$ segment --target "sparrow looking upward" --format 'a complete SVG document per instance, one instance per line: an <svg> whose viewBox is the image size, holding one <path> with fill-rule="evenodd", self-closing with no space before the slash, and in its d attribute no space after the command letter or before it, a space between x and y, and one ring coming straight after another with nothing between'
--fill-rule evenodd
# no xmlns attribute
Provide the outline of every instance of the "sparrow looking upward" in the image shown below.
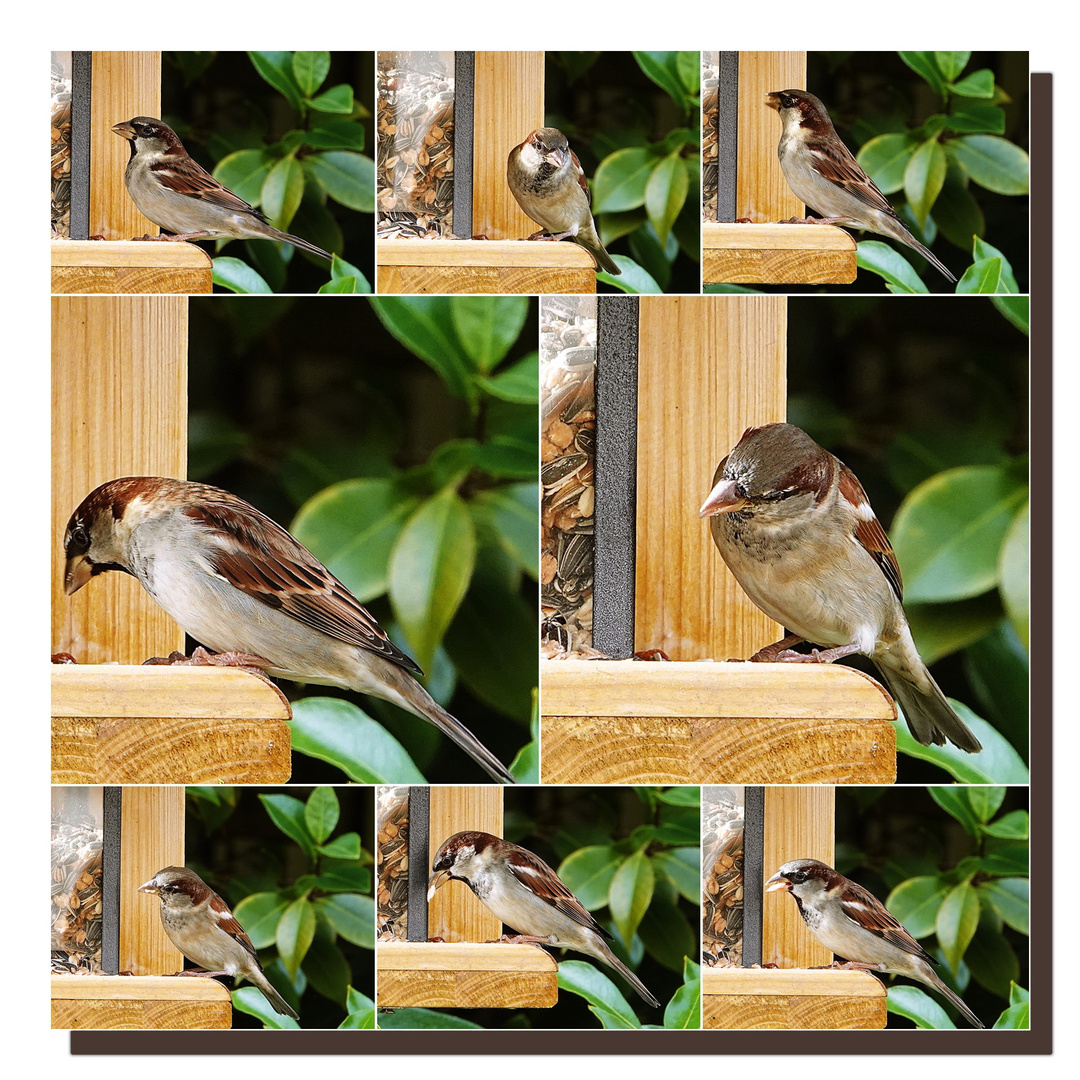
<svg viewBox="0 0 1080 1080"><path fill-rule="evenodd" d="M843 225L888 236L915 250L938 269L952 283L957 279L940 260L910 233L884 195L865 172L840 138L825 107L817 97L805 91L792 89L770 93L765 102L779 113L782 123L778 154L785 178L793 193L804 203L822 216L817 223Z"/></svg>
<svg viewBox="0 0 1080 1080"><path fill-rule="evenodd" d="M961 998L937 976L933 969L937 962L872 893L818 860L799 859L784 864L766 884L766 892L785 890L792 895L808 928L824 947L849 961L841 967L901 974L933 988L946 997L974 1027L983 1028L983 1024Z"/></svg>
<svg viewBox="0 0 1080 1080"><path fill-rule="evenodd" d="M64 540L66 594L72 595L98 574L116 569L133 575L156 602L191 636L214 652L247 654L247 660L271 674L299 682L338 686L385 699L430 722L456 742L494 779L513 784L512 774L461 722L436 703L414 676L421 674L417 664L391 642L376 620L310 552L282 528L245 501L218 487L159 477L125 477L100 485L83 500L68 522Z"/></svg>
<svg viewBox="0 0 1080 1080"><path fill-rule="evenodd" d="M130 155L124 178L129 194L142 214L173 235L144 238L176 241L208 238L265 239L289 243L328 260L333 256L321 248L303 239L274 228L262 213L224 186L192 159L172 129L160 120L148 117L137 117L115 125L112 130L130 141Z"/></svg>
<svg viewBox="0 0 1080 1080"><path fill-rule="evenodd" d="M755 653L754 659L825 663L857 652L872 658L914 736L923 745L943 744L947 739L971 754L982 749L977 738L953 710L918 654L902 605L903 588L899 565L888 539L854 473L800 429L784 422L746 429L735 448L718 465L700 517L710 517L711 537L739 584L759 608L795 636ZM779 649L803 640L830 648L807 655Z"/></svg>
<svg viewBox="0 0 1080 1080"><path fill-rule="evenodd" d="M524 212L541 226L553 241L569 238L590 252L600 269L614 275L622 273L604 247L597 232L591 210L592 198L584 172L575 153L570 149L565 135L556 128L537 128L509 154L507 168L508 186Z"/></svg>
<svg viewBox="0 0 1080 1080"><path fill-rule="evenodd" d="M587 954L618 971L650 1006L659 1009L660 1003L636 976L614 954L604 939L611 937L543 860L528 850L486 832L464 831L453 835L443 842L434 859L429 883L428 900L446 880L462 880L497 918L523 935L523 941L567 948Z"/></svg>
<svg viewBox="0 0 1080 1080"><path fill-rule="evenodd" d="M167 867L158 872L137 891L158 895L161 902L160 913L163 926L170 940L187 958L205 970L194 974L206 976L224 975L245 977L256 986L276 1012L298 1020L299 1016L270 983L263 970L252 942L222 898L217 894L194 872L184 867Z"/></svg>

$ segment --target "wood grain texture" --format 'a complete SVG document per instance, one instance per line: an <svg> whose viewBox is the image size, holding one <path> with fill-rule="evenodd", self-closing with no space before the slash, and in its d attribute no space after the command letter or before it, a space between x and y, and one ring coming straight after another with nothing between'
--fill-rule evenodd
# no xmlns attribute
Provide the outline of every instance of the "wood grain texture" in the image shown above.
<svg viewBox="0 0 1080 1080"><path fill-rule="evenodd" d="M231 1027L232 1013L231 998L228 988L217 980L197 977L170 978L116 976L53 976L51 980L51 1026L56 1029L227 1029Z"/></svg>
<svg viewBox="0 0 1080 1080"><path fill-rule="evenodd" d="M381 1007L520 1008L527 1007L550 1008L558 1002L557 965L552 956L540 948L525 944L464 944L388 942L377 945L377 1004Z"/></svg>
<svg viewBox="0 0 1080 1080"><path fill-rule="evenodd" d="M544 125L544 51L478 51L474 54L473 235L487 235L492 240L518 239L534 233L539 227L520 208L509 189L506 179L507 158L511 150L523 141L536 128Z"/></svg>
<svg viewBox="0 0 1080 1080"><path fill-rule="evenodd" d="M709 1029L882 1029L886 1022L886 989L878 979L866 972L835 970L824 971L727 968L703 967L702 971L703 1027Z"/></svg>
<svg viewBox="0 0 1080 1080"><path fill-rule="evenodd" d="M64 558L62 543L68 517L91 490L109 479L130 475L186 476L187 446L187 300L179 297L55 297L52 301L52 521L50 535L52 562L52 652L70 652L81 663L139 663L148 657L184 649L184 636L178 625L158 607L131 576L119 573L103 574L69 599L63 589Z"/></svg>
<svg viewBox="0 0 1080 1080"><path fill-rule="evenodd" d="M781 171L777 151L782 128L778 114L765 103L768 94L779 90L806 88L806 57L804 52L751 51L739 53L737 140L738 146L736 217L751 219L753 223L774 222L789 218L805 216L805 207L790 190Z"/></svg>
<svg viewBox="0 0 1080 1080"><path fill-rule="evenodd" d="M113 242L58 240L51 243L52 290L54 294L205 294L212 292L212 263L209 253L191 243L144 242L127 240Z"/></svg>
<svg viewBox="0 0 1080 1080"><path fill-rule="evenodd" d="M698 510L711 488L714 469L748 427L786 418L786 298L758 296L647 297L640 304L639 326L636 605L635 649L663 649L674 661L744 657L783 636L780 628L759 611L735 582L711 540L708 521L698 518Z"/></svg>
<svg viewBox="0 0 1080 1080"><path fill-rule="evenodd" d="M484 831L501 837L503 833L503 805L502 790L497 786L468 786L436 787L430 789L429 820L429 852L427 868L429 874L437 851L444 841L457 832L468 830ZM502 924L479 900L463 882L447 881L438 890L428 905L428 934L430 938L440 938L447 942L491 942L502 935Z"/></svg>
<svg viewBox="0 0 1080 1080"><path fill-rule="evenodd" d="M172 974L183 969L184 957L167 937L160 916L160 900L154 895L138 892L139 887L166 866L183 866L185 859L185 789L179 786L165 787L128 787L121 795L121 830L119 971L140 975Z"/></svg>
<svg viewBox="0 0 1080 1080"><path fill-rule="evenodd" d="M778 284L847 283L855 280L857 272L855 240L844 230L834 226L796 225L754 225L705 222L703 226L703 279L705 283L755 283Z"/></svg>
<svg viewBox="0 0 1080 1080"><path fill-rule="evenodd" d="M123 178L130 152L128 141L111 130L114 125L137 116L161 117L161 53L146 51L94 51L91 58L92 72L90 156L90 236L100 235L107 240L128 240L136 236L158 234L158 227L137 210L126 189Z"/></svg>
<svg viewBox="0 0 1080 1080"><path fill-rule="evenodd" d="M771 787L765 790L763 864L764 879L768 880L785 863L796 858L815 858L832 866L835 860L835 791L831 786L813 787ZM805 925L794 900L785 890L765 893L762 916L762 964L774 963L781 968L803 968L831 964L834 956L816 940Z"/></svg>

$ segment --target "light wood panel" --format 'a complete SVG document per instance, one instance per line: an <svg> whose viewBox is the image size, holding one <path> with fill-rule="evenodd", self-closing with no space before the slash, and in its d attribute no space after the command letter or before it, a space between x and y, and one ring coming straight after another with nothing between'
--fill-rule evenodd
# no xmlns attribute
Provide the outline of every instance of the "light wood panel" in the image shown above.
<svg viewBox="0 0 1080 1080"><path fill-rule="evenodd" d="M836 226L766 224L759 225L704 222L703 227L703 279L705 283L816 284L853 282L857 275L856 242L850 234Z"/></svg>
<svg viewBox="0 0 1080 1080"><path fill-rule="evenodd" d="M212 292L212 261L208 252L194 244L185 242L99 241L58 240L51 243L51 289L54 294L204 294Z"/></svg>
<svg viewBox="0 0 1080 1080"><path fill-rule="evenodd" d="M232 1018L231 997L228 988L217 980L197 977L169 978L119 976L71 976L52 976L51 983L51 1027L57 1029L229 1029Z"/></svg>

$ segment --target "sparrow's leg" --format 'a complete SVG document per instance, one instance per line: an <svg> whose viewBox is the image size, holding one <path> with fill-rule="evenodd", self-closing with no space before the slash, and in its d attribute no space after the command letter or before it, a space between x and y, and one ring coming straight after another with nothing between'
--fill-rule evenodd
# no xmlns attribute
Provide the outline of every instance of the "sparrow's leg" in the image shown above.
<svg viewBox="0 0 1080 1080"><path fill-rule="evenodd" d="M779 653L774 657L774 662L807 663L831 663L836 660L860 652L860 646L855 643L823 650L814 649L809 653L800 653L790 650L786 650Z"/></svg>
<svg viewBox="0 0 1080 1080"><path fill-rule="evenodd" d="M784 638L760 649L749 658L749 662L755 662L764 663L775 662L778 656L790 650L793 646L805 640L796 635L789 635Z"/></svg>
<svg viewBox="0 0 1080 1080"><path fill-rule="evenodd" d="M551 943L549 938L544 936L526 935L503 935L497 940L501 943L530 944L538 946L546 945Z"/></svg>
<svg viewBox="0 0 1080 1080"><path fill-rule="evenodd" d="M165 234L153 235L145 234L141 237L134 238L132 239L143 241L160 241L164 242L185 241L197 239L204 239L214 235L207 231L198 231L180 234Z"/></svg>
<svg viewBox="0 0 1080 1080"><path fill-rule="evenodd" d="M255 675L274 689L284 699L284 695L263 669L269 666L271 662L262 657L237 651L213 653L198 645L189 658L178 652L173 652L167 657L153 657L143 661L143 665L188 666L210 666L235 667Z"/></svg>
<svg viewBox="0 0 1080 1080"><path fill-rule="evenodd" d="M525 238L528 240L559 241L573 236L573 232L567 231L559 233L551 233L546 230L541 230Z"/></svg>
<svg viewBox="0 0 1080 1080"><path fill-rule="evenodd" d="M848 221L845 218L807 217L805 218L795 218L785 219L777 223L784 224L831 225L844 225Z"/></svg>
<svg viewBox="0 0 1080 1080"><path fill-rule="evenodd" d="M231 973L224 971L207 971L200 969L187 969L176 973L176 977L206 977L227 976Z"/></svg>

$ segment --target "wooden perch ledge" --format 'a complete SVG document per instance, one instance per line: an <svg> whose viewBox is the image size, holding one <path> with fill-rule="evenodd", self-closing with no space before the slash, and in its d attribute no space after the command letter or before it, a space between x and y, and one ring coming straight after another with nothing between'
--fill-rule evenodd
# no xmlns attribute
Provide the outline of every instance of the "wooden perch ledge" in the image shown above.
<svg viewBox="0 0 1080 1080"><path fill-rule="evenodd" d="M95 293L122 294L207 294L212 292L212 259L207 251L190 242L123 240L109 241L77 240L56 240L51 243L52 290L53 294L91 294Z"/></svg>
<svg viewBox="0 0 1080 1080"><path fill-rule="evenodd" d="M377 1003L379 1007L479 1008L550 1008L557 1003L557 964L549 953L533 945L512 943L380 942L376 952L377 972Z"/></svg>
<svg viewBox="0 0 1080 1080"><path fill-rule="evenodd" d="M251 673L230 667L103 665L54 665L52 669L52 783L154 783L185 784L216 783L285 783L291 775L290 707L278 688Z"/></svg>
<svg viewBox="0 0 1080 1080"><path fill-rule="evenodd" d="M703 279L706 284L719 283L806 284L833 283L851 283L857 278L856 243L850 234L838 227L825 225L728 223L705 222L703 226Z"/></svg>
<svg viewBox="0 0 1080 1080"><path fill-rule="evenodd" d="M232 1021L232 1004L230 992L223 983L214 979L197 977L54 975L51 980L51 1027L58 1029L229 1029Z"/></svg>
<svg viewBox="0 0 1080 1080"><path fill-rule="evenodd" d="M853 668L836 665L709 662L545 661L542 666L543 783L893 783L896 777L894 703L879 683Z"/></svg>

